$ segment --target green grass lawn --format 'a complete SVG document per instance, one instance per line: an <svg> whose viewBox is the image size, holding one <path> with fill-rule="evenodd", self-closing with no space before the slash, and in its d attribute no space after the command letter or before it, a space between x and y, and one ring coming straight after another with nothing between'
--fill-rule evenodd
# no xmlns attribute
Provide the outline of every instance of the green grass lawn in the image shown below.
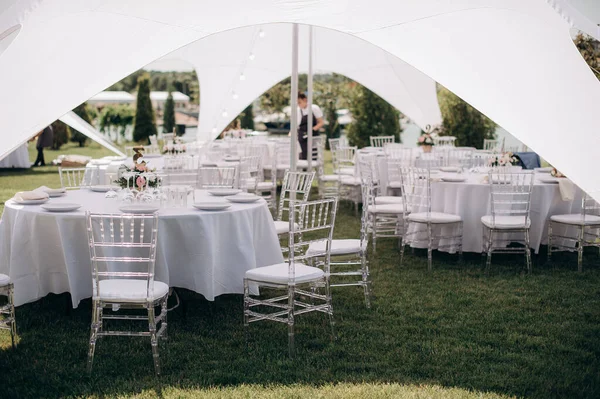
<svg viewBox="0 0 600 399"><path fill-rule="evenodd" d="M338 288L333 291L338 340L332 341L323 315L300 315L296 335L297 357L291 361L287 356L287 326L266 322L251 325L246 336L242 321L242 295L225 295L210 303L191 291L181 292L187 306L186 318L180 307L169 314L169 340L162 354L163 376L155 378L148 338L103 338L97 346L93 376L88 378L85 370L91 310L91 300L85 300L67 315L68 294L54 295L17 308L19 347L12 351L8 333L0 331L0 398L156 398L256 398L393 398L494 398L517 397L549 398L600 397L600 261L597 251L586 251L584 273L577 273L575 254L559 254L552 265L545 263L545 252L534 258L534 274L523 274L523 256L496 255L490 275L483 273L480 254L466 254L460 264L455 256L434 252L434 272L427 272L425 251L409 251L401 268L396 241L381 239L376 254L369 255L374 296L372 309L365 309L360 288ZM55 168L49 167L23 172L0 173L0 201L5 201L16 191L59 182ZM337 217L336 238L358 237L360 221L349 204L342 205Z"/></svg>

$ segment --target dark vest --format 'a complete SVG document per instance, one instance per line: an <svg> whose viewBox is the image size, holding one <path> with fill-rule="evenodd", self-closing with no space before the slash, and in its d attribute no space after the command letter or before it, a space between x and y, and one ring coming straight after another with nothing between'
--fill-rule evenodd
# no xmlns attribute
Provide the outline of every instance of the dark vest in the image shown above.
<svg viewBox="0 0 600 399"><path fill-rule="evenodd" d="M302 142L308 140L307 136L308 126L308 115L303 115L300 124L298 128L298 140ZM313 113L312 127L316 126L317 122L317 121ZM318 135L318 132L313 131L313 135Z"/></svg>

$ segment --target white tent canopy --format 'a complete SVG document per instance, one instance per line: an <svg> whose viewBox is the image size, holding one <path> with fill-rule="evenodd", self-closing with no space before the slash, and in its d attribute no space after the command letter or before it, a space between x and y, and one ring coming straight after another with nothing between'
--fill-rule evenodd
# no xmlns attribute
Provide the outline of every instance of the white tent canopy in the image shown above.
<svg viewBox="0 0 600 399"><path fill-rule="evenodd" d="M56 118L135 70L177 49L209 35L240 27L271 23L292 22L323 27L354 35L401 59L445 86L487 115L566 174L578 185L600 200L600 180L597 173L596 152L600 145L600 115L596 108L600 101L600 85L572 43L569 24L546 0L405 0L332 0L316 2L312 0L231 0L208 2L180 0L165 1L99 0L9 0L2 3L0 11L0 40L12 40L0 56L0 154L5 154ZM18 34L4 34L19 25ZM277 52L289 49L272 49Z"/></svg>
<svg viewBox="0 0 600 399"><path fill-rule="evenodd" d="M96 142L120 156L125 156L125 154L112 144L113 143L106 139L103 134L99 132L92 126L72 111L70 111L64 115L59 118L62 122L77 130L91 139Z"/></svg>
<svg viewBox="0 0 600 399"><path fill-rule="evenodd" d="M178 59L185 60L195 68L200 82L200 108L198 138L202 140L214 139L229 122L257 97L276 83L290 75L291 67L291 58L288 51L291 47L291 24L271 24L236 29L213 35L186 46L163 58L163 60ZM366 86L400 110L422 128L428 125L436 125L442 122L437 98L435 81L396 57L367 42L350 35L323 28L315 28L313 34L315 38L313 52L314 56L313 69L318 72L334 72L342 74ZM300 30L300 72L306 72L308 68L308 26L302 26ZM242 73L244 80L240 80Z"/></svg>

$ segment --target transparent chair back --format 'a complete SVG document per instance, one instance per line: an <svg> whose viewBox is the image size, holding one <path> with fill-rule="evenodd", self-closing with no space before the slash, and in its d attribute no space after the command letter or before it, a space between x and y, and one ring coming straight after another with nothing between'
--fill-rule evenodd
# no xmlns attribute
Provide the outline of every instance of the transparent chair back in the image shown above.
<svg viewBox="0 0 600 399"><path fill-rule="evenodd" d="M581 210L582 218L583 222L587 216L600 216L600 204L589 195L585 192L582 199L582 205Z"/></svg>
<svg viewBox="0 0 600 399"><path fill-rule="evenodd" d="M497 168L488 172L488 178L490 186L492 223L496 226L496 219L504 216L523 217L522 222L525 226L529 216L531 195L533 184L533 173L512 173L501 168Z"/></svg>
<svg viewBox="0 0 600 399"><path fill-rule="evenodd" d="M340 147L340 138L328 138L329 148L332 153Z"/></svg>
<svg viewBox="0 0 600 399"><path fill-rule="evenodd" d="M100 172L99 166L93 166L95 167L71 168L65 168L59 167L59 174L61 186L66 189L79 189L82 187L87 187L99 184Z"/></svg>
<svg viewBox="0 0 600 399"><path fill-rule="evenodd" d="M175 134L173 133L163 133L162 136L164 143L173 142L175 138Z"/></svg>
<svg viewBox="0 0 600 399"><path fill-rule="evenodd" d="M237 167L200 167L198 170L196 187L200 189L221 188L237 188Z"/></svg>
<svg viewBox="0 0 600 399"><path fill-rule="evenodd" d="M401 167L400 172L402 184L402 195L404 199L405 209L411 212L424 212L431 213L431 197L430 170L426 168L408 167Z"/></svg>
<svg viewBox="0 0 600 399"><path fill-rule="evenodd" d="M240 183L239 185L241 189L248 191L255 191L257 183L261 180L262 173L261 156L257 155L253 156L246 156L241 159L239 167Z"/></svg>
<svg viewBox="0 0 600 399"><path fill-rule="evenodd" d="M412 148L405 148L402 144L396 143L391 143L384 146L384 152L387 158L398 159L402 159L408 162L412 161L413 152Z"/></svg>
<svg viewBox="0 0 600 399"><path fill-rule="evenodd" d="M179 169L165 169L162 174L162 186L184 185L189 186L195 188L198 182L198 169L196 168L191 169L185 168Z"/></svg>
<svg viewBox="0 0 600 399"><path fill-rule="evenodd" d="M500 140L490 139L484 139L483 148L484 151L500 152L501 148Z"/></svg>
<svg viewBox="0 0 600 399"><path fill-rule="evenodd" d="M378 180L376 180L376 171L377 167L374 163L373 158L361 158L359 161L359 166L362 189L363 212L367 210L370 207L375 205L375 197L377 196L378 184Z"/></svg>
<svg viewBox="0 0 600 399"><path fill-rule="evenodd" d="M107 281L127 279L144 281L146 288L146 301L151 303L154 297L153 289L158 221L157 214L97 214L87 212L87 227L89 247L92 267L93 294L94 298L101 292L101 288ZM127 294L125 288L123 294Z"/></svg>
<svg viewBox="0 0 600 399"><path fill-rule="evenodd" d="M400 159L392 158L387 160L387 164L388 180L389 183L396 182L401 182L402 178L401 173L401 167L411 167L410 163L404 159Z"/></svg>
<svg viewBox="0 0 600 399"><path fill-rule="evenodd" d="M437 147L455 147L456 137L452 136L439 136L433 138L434 144Z"/></svg>
<svg viewBox="0 0 600 399"><path fill-rule="evenodd" d="M481 150L477 150L473 152L472 157L472 163L473 167L486 167L489 165L490 159L495 155L490 151Z"/></svg>
<svg viewBox="0 0 600 399"><path fill-rule="evenodd" d="M395 142L395 136L371 136L370 139L370 143L371 147L378 147L383 148L386 144Z"/></svg>
<svg viewBox="0 0 600 399"><path fill-rule="evenodd" d="M449 166L454 166L467 169L473 167L473 149L461 149L455 148L448 151L447 156Z"/></svg>
<svg viewBox="0 0 600 399"><path fill-rule="evenodd" d="M287 171L284 177L280 195L280 199L277 216L278 221L289 220L290 203L293 199L294 204L299 204L308 201L313 180L314 180L315 172L295 172Z"/></svg>
<svg viewBox="0 0 600 399"><path fill-rule="evenodd" d="M345 167L354 166L355 162L355 156L357 149L356 145L352 147L339 147L336 151L336 160L340 168L341 167Z"/></svg>
<svg viewBox="0 0 600 399"><path fill-rule="evenodd" d="M164 163L163 170L172 169L193 169L197 167L197 163L194 157L190 155L184 154L177 155L172 155L164 156Z"/></svg>
<svg viewBox="0 0 600 399"><path fill-rule="evenodd" d="M415 159L415 167L418 168L434 169L438 169L444 166L444 153L440 152L435 152L431 153L424 153L420 154L418 158Z"/></svg>

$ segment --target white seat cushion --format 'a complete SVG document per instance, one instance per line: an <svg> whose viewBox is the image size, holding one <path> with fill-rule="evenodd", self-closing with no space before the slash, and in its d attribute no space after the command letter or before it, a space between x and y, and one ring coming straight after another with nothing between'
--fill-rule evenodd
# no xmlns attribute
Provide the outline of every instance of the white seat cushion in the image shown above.
<svg viewBox="0 0 600 399"><path fill-rule="evenodd" d="M401 204L383 204L381 205L370 206L368 209L369 214L370 213L377 214L403 214L404 210L404 206Z"/></svg>
<svg viewBox="0 0 600 399"><path fill-rule="evenodd" d="M257 190L271 190L274 186L274 182L266 181L268 182L261 182L257 183Z"/></svg>
<svg viewBox="0 0 600 399"><path fill-rule="evenodd" d="M360 240L358 239L333 239L332 242L330 252L331 255L339 255L352 254L357 253L361 251ZM326 249L326 241L320 241L311 243L308 248L307 253L308 254L324 253Z"/></svg>
<svg viewBox="0 0 600 399"><path fill-rule="evenodd" d="M337 181L341 178L340 177L339 175L332 174L334 175L322 175L318 177L320 179L318 180L332 182Z"/></svg>
<svg viewBox="0 0 600 399"><path fill-rule="evenodd" d="M389 188L400 189L402 188L402 184L401 181L392 181L388 183L388 186Z"/></svg>
<svg viewBox="0 0 600 399"><path fill-rule="evenodd" d="M379 196L375 198L375 203L376 205L395 204L403 204L403 199L402 197L390 196Z"/></svg>
<svg viewBox="0 0 600 399"><path fill-rule="evenodd" d="M348 185L357 186L361 185L361 179L357 177L351 176L343 176L341 180L341 183L345 185Z"/></svg>
<svg viewBox="0 0 600 399"><path fill-rule="evenodd" d="M342 167L335 171L334 173L344 175L348 175L353 176L355 173L355 169L352 167Z"/></svg>
<svg viewBox="0 0 600 399"><path fill-rule="evenodd" d="M523 216L496 216L494 226L494 220L491 215L486 215L481 218L481 221L486 227L498 229L511 229L526 228L530 227L531 223L529 216L526 221Z"/></svg>
<svg viewBox="0 0 600 399"><path fill-rule="evenodd" d="M289 233L289 222L287 221L274 221L275 226L277 234L285 234ZM299 227L297 223L293 223L296 229Z"/></svg>
<svg viewBox="0 0 600 399"><path fill-rule="evenodd" d="M297 164L296 164L298 168L308 168L308 160L297 160ZM314 167L318 166L322 164L322 162L315 160L313 160L311 166Z"/></svg>
<svg viewBox="0 0 600 399"><path fill-rule="evenodd" d="M99 284L99 299L118 302L143 302L146 300L147 292L147 280L121 279L111 279L109 280L102 280ZM154 281L153 296L152 300L156 300L161 298L168 294L169 289L168 285L159 281Z"/></svg>
<svg viewBox="0 0 600 399"><path fill-rule="evenodd" d="M289 280L289 267L288 263L277 264L248 270L245 274L245 278L256 281L260 281L268 283L281 284L287 284ZM325 277L323 270L300 263L295 263L295 283L302 283L319 280Z"/></svg>
<svg viewBox="0 0 600 399"><path fill-rule="evenodd" d="M585 220L581 214L565 214L563 215L554 215L549 218L553 221L566 224L579 225L596 225L600 224L600 216L590 215L585 215Z"/></svg>
<svg viewBox="0 0 600 399"><path fill-rule="evenodd" d="M4 286L9 284L11 281L10 277L9 276L4 274L0 274L0 286Z"/></svg>
<svg viewBox="0 0 600 399"><path fill-rule="evenodd" d="M277 170L283 170L290 169L290 165L288 164L277 164L276 167ZM263 169L266 170L270 170L272 169L272 165L263 165Z"/></svg>
<svg viewBox="0 0 600 399"><path fill-rule="evenodd" d="M450 214L438 212L432 212L428 214L427 212L422 212L420 213L413 213L408 216L408 220L412 222L429 222L441 224L444 223L452 223L459 222L463 219L458 215Z"/></svg>

